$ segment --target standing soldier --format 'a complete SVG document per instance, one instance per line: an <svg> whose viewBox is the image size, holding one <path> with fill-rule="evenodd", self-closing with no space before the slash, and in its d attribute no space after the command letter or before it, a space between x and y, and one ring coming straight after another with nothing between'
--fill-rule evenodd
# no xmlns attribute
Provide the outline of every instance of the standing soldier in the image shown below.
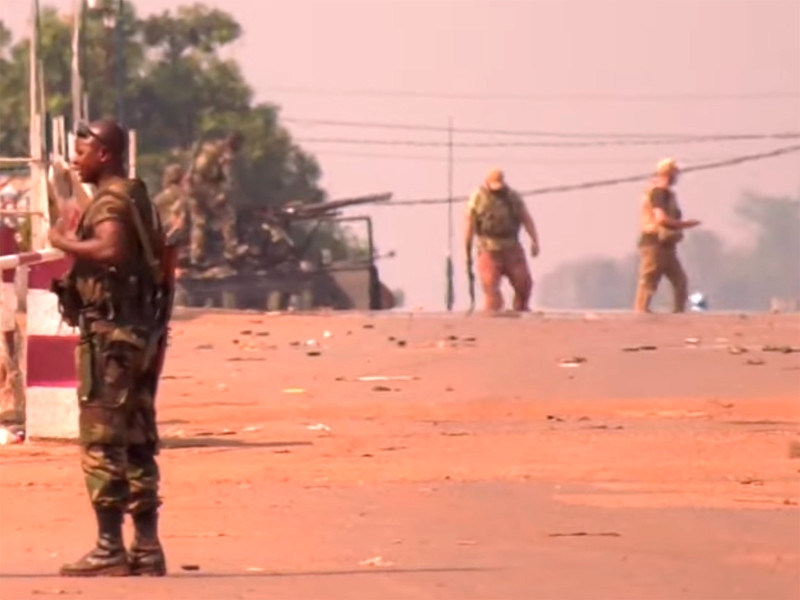
<svg viewBox="0 0 800 600"><path fill-rule="evenodd" d="M171 227L187 208L187 199L181 184L184 176L184 170L179 164L172 164L167 166L164 172L162 182L162 189L153 199L153 203L158 211L160 219L166 230L169 230Z"/></svg>
<svg viewBox="0 0 800 600"><path fill-rule="evenodd" d="M673 286L673 312L680 313L685 311L688 298L688 280L677 253L677 245L684 237L684 230L695 227L701 223L697 219L683 220L673 187L678 179L679 169L674 159L667 158L658 162L655 176L643 199L640 215L640 228L641 232L639 242L640 262L635 304L635 311L640 312L650 312L650 304L662 276L666 277Z"/></svg>
<svg viewBox="0 0 800 600"><path fill-rule="evenodd" d="M189 201L191 214L190 261L195 265L203 265L206 248L206 229L210 219L220 226L223 240L224 258L230 263L244 251L239 247L236 231L236 218L230 196L232 186L231 161L241 148L243 141L241 133L235 132L222 141L210 142L203 145L193 162L189 178Z"/></svg>
<svg viewBox="0 0 800 600"><path fill-rule="evenodd" d="M471 263L473 237L478 236L477 266L485 298L486 311L500 311L504 305L500 289L501 277L507 277L514 290L513 307L515 311L527 311L533 284L523 248L518 238L520 227L524 227L531 240L531 257L537 257L540 250L535 224L522 198L512 189L506 185L503 171L494 168L487 176L484 184L472 194L469 200L467 213L465 239L467 257Z"/></svg>
<svg viewBox="0 0 800 600"><path fill-rule="evenodd" d="M163 179L163 188L153 199L153 203L158 211L167 239L180 244L180 252L181 256L186 250L184 245L188 234L188 218L189 200L184 190L183 183L185 174L183 168L177 164L172 164L165 169Z"/></svg>
<svg viewBox="0 0 800 600"><path fill-rule="evenodd" d="M139 179L127 179L122 157L127 147L127 134L115 121L100 121L78 128L74 164L82 181L96 185L97 191L82 216L75 235L68 235L62 222L49 230L50 244L74 258L73 267L64 279L53 283L65 322L79 328L78 365L78 394L82 469L97 521L98 535L95 548L74 563L62 566L61 576L165 575L166 564L157 529L160 475L156 460L159 440L156 426L155 393L161 368L166 328L171 306L163 231L145 186ZM128 554L121 538L124 511L131 513L136 536Z"/></svg>

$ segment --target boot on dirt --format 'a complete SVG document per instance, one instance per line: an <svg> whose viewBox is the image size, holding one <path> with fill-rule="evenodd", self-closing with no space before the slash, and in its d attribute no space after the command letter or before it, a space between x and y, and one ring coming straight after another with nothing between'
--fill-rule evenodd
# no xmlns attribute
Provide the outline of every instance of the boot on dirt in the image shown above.
<svg viewBox="0 0 800 600"><path fill-rule="evenodd" d="M63 565L60 571L60 575L66 577L92 577L125 576L129 575L129 568L122 535L123 514L121 510L105 508L95 508L98 527L98 536L95 548L76 562Z"/></svg>
<svg viewBox="0 0 800 600"><path fill-rule="evenodd" d="M158 512L156 508L132 515L136 534L128 555L131 575L136 576L163 576L167 573L165 556L158 537Z"/></svg>

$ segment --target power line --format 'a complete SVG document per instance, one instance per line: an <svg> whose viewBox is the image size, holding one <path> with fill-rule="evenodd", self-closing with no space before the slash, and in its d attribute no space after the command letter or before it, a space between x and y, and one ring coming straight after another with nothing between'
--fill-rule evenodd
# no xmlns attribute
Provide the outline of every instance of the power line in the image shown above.
<svg viewBox="0 0 800 600"><path fill-rule="evenodd" d="M517 164L528 163L539 165L576 165L599 164L627 164L643 162L643 158L630 156L621 158L574 158L556 159L541 157L487 156L459 156L456 162L460 164L467 163ZM414 162L448 163L448 157L431 154L401 154L370 152L354 152L331 150L324 153L325 160L334 157L386 160L398 160ZM721 160L725 158L700 157L695 160Z"/></svg>
<svg viewBox="0 0 800 600"><path fill-rule="evenodd" d="M573 184L568 184L542 187L526 191L518 192L523 197L581 190L603 187L608 187L622 184L650 180L654 174L648 173L616 178L590 181ZM752 161L763 160L793 153L800 151L800 144L778 148L768 152L740 156L681 168L683 173L687 173L733 166ZM448 198L429 198L422 199L398 200L376 205L386 207L420 205L433 205L446 204L452 200ZM455 201L466 201L469 196L462 196L451 199Z"/></svg>
<svg viewBox="0 0 800 600"><path fill-rule="evenodd" d="M641 139L654 138L676 140L713 139L722 141L741 140L788 139L800 137L800 132L790 132L747 134L742 133L710 134L662 133L592 133L562 132L542 130L523 130L468 128L453 128L453 133L487 135L530 137L542 137L592 139L616 138L621 139ZM290 123L332 127L347 127L367 129L377 129L411 131L421 131L445 133L449 132L447 127L423 124L397 123L290 117L281 117L281 120Z"/></svg>
<svg viewBox="0 0 800 600"><path fill-rule="evenodd" d="M264 91L307 95L330 96L372 97L381 98L391 97L402 98L444 100L470 100L485 101L490 100L509 101L554 102L597 102L602 101L625 102L727 101L734 100L746 101L759 100L788 100L800 98L800 91L790 91L723 93L665 93L661 94L647 93L567 93L545 94L491 94L434 92L403 90L343 89L338 90L297 86L268 86Z"/></svg>
<svg viewBox="0 0 800 600"><path fill-rule="evenodd" d="M453 147L470 148L530 148L534 147L551 148L590 148L616 146L653 146L702 143L715 143L723 141L732 141L730 137L724 140L717 137L710 136L703 138L699 137L690 139L627 139L575 142L529 141L512 141L504 142L496 141L484 142L470 141L454 142ZM448 141L401 139L379 139L333 137L329 138L298 138L294 140L300 144L327 144L396 147L432 147L444 148L448 147ZM766 136L759 139L778 139L787 140L800 138L800 133L788 133L771 136Z"/></svg>

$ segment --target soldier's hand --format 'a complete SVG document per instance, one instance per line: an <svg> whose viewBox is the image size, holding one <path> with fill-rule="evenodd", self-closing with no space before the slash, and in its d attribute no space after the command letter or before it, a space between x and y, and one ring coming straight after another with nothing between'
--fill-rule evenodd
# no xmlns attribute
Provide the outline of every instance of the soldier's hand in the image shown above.
<svg viewBox="0 0 800 600"><path fill-rule="evenodd" d="M534 258L538 257L540 250L539 245L537 241L533 241L531 244L531 250L530 248L531 256Z"/></svg>
<svg viewBox="0 0 800 600"><path fill-rule="evenodd" d="M685 222L685 227L688 228L693 228L699 226L702 222L696 219L690 219Z"/></svg>

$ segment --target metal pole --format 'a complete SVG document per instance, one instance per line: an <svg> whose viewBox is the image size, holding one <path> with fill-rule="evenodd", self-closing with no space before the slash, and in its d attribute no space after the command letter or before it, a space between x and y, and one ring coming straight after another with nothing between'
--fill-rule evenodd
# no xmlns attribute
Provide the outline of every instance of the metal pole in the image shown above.
<svg viewBox="0 0 800 600"><path fill-rule="evenodd" d="M448 122L448 215L447 220L448 246L446 266L447 287L446 300L447 310L452 312L454 304L454 289L453 244L453 156L453 122L451 117Z"/></svg>
<svg viewBox="0 0 800 600"><path fill-rule="evenodd" d="M117 5L117 14L115 30L115 74L116 106L117 120L120 125L124 126L125 113L124 100L124 66L125 62L124 43L124 0L118 0Z"/></svg>
<svg viewBox="0 0 800 600"><path fill-rule="evenodd" d="M82 87L80 61L80 51L81 29L84 0L73 0L73 18L71 70L71 91L72 113L72 129L75 129L81 118L82 108L83 104L82 97Z"/></svg>

